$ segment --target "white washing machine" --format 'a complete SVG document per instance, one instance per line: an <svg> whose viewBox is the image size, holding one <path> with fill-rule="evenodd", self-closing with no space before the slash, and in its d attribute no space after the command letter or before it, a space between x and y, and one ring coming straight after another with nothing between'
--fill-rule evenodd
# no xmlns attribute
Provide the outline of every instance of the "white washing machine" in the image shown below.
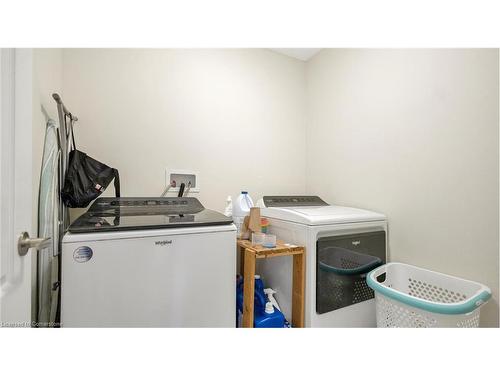
<svg viewBox="0 0 500 375"><path fill-rule="evenodd" d="M373 291L366 285L366 273L386 262L387 252L387 220L383 214L355 208L329 205L317 196L265 196L257 203L261 210L261 215L268 218L270 222L269 232L289 243L306 247L305 327L376 327L374 296ZM258 263L257 269L263 278L265 285L277 291L277 300L287 319L291 322L292 257L276 257L267 259Z"/></svg>
<svg viewBox="0 0 500 375"><path fill-rule="evenodd" d="M98 198L89 210L72 224L63 239L61 277L61 323L63 327L235 327L236 228L231 219L217 212L205 209L195 197L182 198Z"/></svg>

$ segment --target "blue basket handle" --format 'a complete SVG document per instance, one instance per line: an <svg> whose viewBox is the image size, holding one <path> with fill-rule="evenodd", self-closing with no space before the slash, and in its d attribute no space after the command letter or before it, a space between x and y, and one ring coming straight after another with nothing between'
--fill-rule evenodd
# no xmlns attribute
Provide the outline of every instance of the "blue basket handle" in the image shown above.
<svg viewBox="0 0 500 375"><path fill-rule="evenodd" d="M342 275L348 275L363 274L368 272L377 267L383 263L380 258L376 258L370 262L359 267L348 269L344 269L336 267L331 266L319 261L319 265L320 269L325 270L323 271L331 272Z"/></svg>

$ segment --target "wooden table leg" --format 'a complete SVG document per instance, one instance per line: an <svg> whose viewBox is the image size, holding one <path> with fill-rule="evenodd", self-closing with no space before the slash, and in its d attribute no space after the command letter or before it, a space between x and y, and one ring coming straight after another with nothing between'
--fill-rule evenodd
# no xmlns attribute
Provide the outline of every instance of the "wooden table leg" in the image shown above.
<svg viewBox="0 0 500 375"><path fill-rule="evenodd" d="M254 299L255 267L255 253L248 249L244 249L244 280L243 303L243 319L242 326L245 328L253 328L254 316Z"/></svg>
<svg viewBox="0 0 500 375"><path fill-rule="evenodd" d="M239 271L242 276L244 275L245 253L245 249L242 247L238 246L238 252L240 260L240 269Z"/></svg>
<svg viewBox="0 0 500 375"><path fill-rule="evenodd" d="M305 255L303 251L302 253L293 255L293 287L292 294L292 327L304 327L304 303L305 281Z"/></svg>

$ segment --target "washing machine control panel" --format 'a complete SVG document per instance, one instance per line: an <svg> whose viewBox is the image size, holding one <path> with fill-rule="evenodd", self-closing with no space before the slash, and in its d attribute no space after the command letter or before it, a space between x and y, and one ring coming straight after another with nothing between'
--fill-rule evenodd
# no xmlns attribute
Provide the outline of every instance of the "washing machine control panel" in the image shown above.
<svg viewBox="0 0 500 375"><path fill-rule="evenodd" d="M311 206L328 206L328 203L324 202L320 197L316 196L263 196L264 207L288 207Z"/></svg>

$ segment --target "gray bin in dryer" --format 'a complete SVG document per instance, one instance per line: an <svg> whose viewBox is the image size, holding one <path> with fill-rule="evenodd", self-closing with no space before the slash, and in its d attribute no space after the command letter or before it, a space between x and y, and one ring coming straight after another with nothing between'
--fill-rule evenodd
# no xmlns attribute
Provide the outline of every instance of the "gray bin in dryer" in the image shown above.
<svg viewBox="0 0 500 375"><path fill-rule="evenodd" d="M385 252L386 240L384 231L373 232L320 238L317 242L316 273L316 313L321 314L368 300L374 297L374 293L368 286L366 282L366 275L372 270L385 263L386 259Z"/></svg>

